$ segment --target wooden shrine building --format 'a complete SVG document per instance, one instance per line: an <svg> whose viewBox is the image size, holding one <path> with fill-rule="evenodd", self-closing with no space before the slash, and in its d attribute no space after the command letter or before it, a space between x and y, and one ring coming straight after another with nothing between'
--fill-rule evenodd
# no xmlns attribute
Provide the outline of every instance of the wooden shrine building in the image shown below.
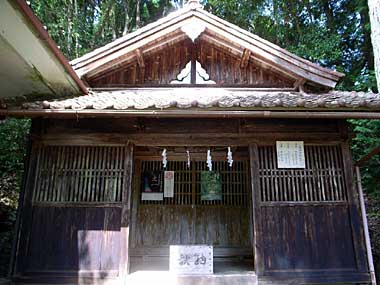
<svg viewBox="0 0 380 285"><path fill-rule="evenodd" d="M380 118L380 98L377 94L332 91L344 74L318 66L205 11L197 1L192 0L182 9L70 62L69 67L56 52L77 90L19 104L5 101L1 104L0 116L32 117L31 139L20 207L17 233L11 269L12 277L15 283L126 284L297 284L371 284L365 234L349 145L351 134L346 120L350 118ZM213 274L201 276L173 276L169 274L170 245L209 245L213 247ZM166 188L163 171L174 171L174 185L171 194L163 193ZM216 186L219 197L206 200L203 192ZM210 170L210 163L217 182L205 178ZM150 177L152 173L158 177L154 188Z"/></svg>

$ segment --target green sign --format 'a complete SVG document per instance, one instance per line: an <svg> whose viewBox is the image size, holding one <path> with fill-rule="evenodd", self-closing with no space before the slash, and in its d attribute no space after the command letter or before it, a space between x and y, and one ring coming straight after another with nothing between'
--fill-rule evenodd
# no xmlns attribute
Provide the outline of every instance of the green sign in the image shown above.
<svg viewBox="0 0 380 285"><path fill-rule="evenodd" d="M201 200L222 200L222 184L220 175L218 172L210 171L202 171L201 174Z"/></svg>

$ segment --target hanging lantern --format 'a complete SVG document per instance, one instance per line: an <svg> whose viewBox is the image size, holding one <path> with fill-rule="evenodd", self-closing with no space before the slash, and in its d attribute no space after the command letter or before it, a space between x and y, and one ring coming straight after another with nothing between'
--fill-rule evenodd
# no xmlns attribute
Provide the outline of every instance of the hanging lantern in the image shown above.
<svg viewBox="0 0 380 285"><path fill-rule="evenodd" d="M210 172L211 170L212 172L212 161L211 152L209 149L207 152L207 166Z"/></svg>
<svg viewBox="0 0 380 285"><path fill-rule="evenodd" d="M232 167L233 163L233 158L232 154L231 147L228 147L227 158L227 162L228 160L229 167Z"/></svg>
<svg viewBox="0 0 380 285"><path fill-rule="evenodd" d="M166 169L167 163L167 151L165 147L162 152L162 160L163 168Z"/></svg>

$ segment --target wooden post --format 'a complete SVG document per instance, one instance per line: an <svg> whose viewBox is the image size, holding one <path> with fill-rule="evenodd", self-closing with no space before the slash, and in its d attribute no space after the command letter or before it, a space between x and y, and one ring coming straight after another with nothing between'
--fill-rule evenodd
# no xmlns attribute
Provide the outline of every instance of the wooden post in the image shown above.
<svg viewBox="0 0 380 285"><path fill-rule="evenodd" d="M367 269L364 250L365 246L362 234L362 225L360 219L360 215L358 207L358 196L355 190L354 180L353 173L354 168L353 166L351 153L349 144L346 140L346 142L342 143L342 152L344 171L345 178L347 191L347 196L349 204L349 208L352 232L352 236L354 245L356 260L357 267L358 271L363 272L367 271Z"/></svg>
<svg viewBox="0 0 380 285"><path fill-rule="evenodd" d="M128 142L125 149L125 163L124 178L125 180L123 189L122 200L121 220L120 239L120 249L119 274L124 285L126 283L126 279L128 275L129 271L129 243L131 208L132 177L133 171L133 146Z"/></svg>
<svg viewBox="0 0 380 285"><path fill-rule="evenodd" d="M32 148L32 142L29 136L26 155L24 159L24 171L22 181L22 186L20 194L18 201L18 205L17 214L14 232L13 237L11 254L9 266L8 277L11 279L16 272L16 268L18 253L19 242L21 225L21 218L23 210L25 194L25 191L27 188L28 177L30 172L30 167Z"/></svg>
<svg viewBox="0 0 380 285"><path fill-rule="evenodd" d="M16 228L16 234L14 238L15 239L13 244L11 256L11 260L9 272L10 277L15 277L15 276L23 273L27 265L28 242L29 243L32 225L33 212L32 209L32 199L36 175L36 171L38 168L40 153L40 146L38 143L31 141L28 156L27 171L24 172L23 183L19 200L19 208L17 213ZM40 119L36 119L32 121L31 132L31 136L38 134L42 128Z"/></svg>
<svg viewBox="0 0 380 285"><path fill-rule="evenodd" d="M364 230L364 234L366 243L367 256L372 285L376 285L376 279L374 267L372 251L371 246L370 237L368 228L368 224L366 211L363 194L361 176L360 172L360 168L357 166L354 168L356 169L357 185L358 187L360 204L363 223Z"/></svg>
<svg viewBox="0 0 380 285"><path fill-rule="evenodd" d="M191 84L196 84L196 70L197 52L197 44L193 43L192 42L191 49Z"/></svg>
<svg viewBox="0 0 380 285"><path fill-rule="evenodd" d="M259 196L259 185L258 181L259 177L259 167L258 152L258 148L257 144L249 144L250 164L252 195L252 203L253 237L253 242L252 240L254 251L255 269L257 276L263 275L264 267L263 258L262 245L261 224L260 219Z"/></svg>

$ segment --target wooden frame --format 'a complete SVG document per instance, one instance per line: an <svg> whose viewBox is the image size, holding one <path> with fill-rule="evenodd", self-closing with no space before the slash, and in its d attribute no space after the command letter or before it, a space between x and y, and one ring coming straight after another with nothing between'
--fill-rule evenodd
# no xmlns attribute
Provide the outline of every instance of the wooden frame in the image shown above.
<svg viewBox="0 0 380 285"><path fill-rule="evenodd" d="M321 282L325 278L347 282L361 282L368 277L360 217L357 207L356 191L353 184L352 163L347 141L348 135L345 122L329 121L311 121L302 123L294 121L250 120L236 119L222 120L178 120L146 119L136 118L132 120L104 120L100 121L86 120L75 122L68 120L41 120L37 130L35 126L32 135L33 142L31 157L31 164L36 166L38 159L34 150L42 145L55 145L59 146L76 145L118 146L125 148L124 183L122 203L61 203L41 204L28 202L31 198L30 190L25 192L24 215L31 215L30 219L24 219L20 231L20 244L16 258L17 267L14 272L14 276L22 276L26 278L47 278L48 272L41 269L30 272L24 272L26 262L23 257L28 255L27 251L33 244L33 235L31 222L43 216L42 206L53 208L59 207L64 216L67 211L75 212L90 208L93 213L99 212L100 217L107 215L102 223L108 223L116 213L120 219L120 228L117 223L113 228L103 228L105 232L114 230L120 233L120 257L116 268L108 269L109 274L124 281L130 272L131 259L145 254L149 251L164 258L168 258L166 249L147 246L144 250L134 246L133 234L138 228L137 221L139 193L138 189L140 165L139 159L161 161L160 152L163 146L168 147L168 159L186 161L185 149L177 146L187 146L194 151L194 158L204 160L204 149L215 145L215 159L225 159L226 146L231 145L235 154L234 159L249 159L251 176L246 178L251 188L250 210L248 222L251 226L252 247L249 251L249 255L254 257L255 272L261 281L297 282L302 279L312 282ZM322 145L339 145L342 151L346 187L349 194L347 201L292 201L262 202L259 180L260 172L259 148L265 146L274 144L276 140L293 140L303 140L305 144ZM346 247L352 242L354 253L355 266L351 268L349 263L340 267L339 259L335 268L290 268L268 267L267 259L269 252L265 245L271 242L268 231L275 220L271 216L279 214L290 232L295 229L285 221L290 217L294 217L295 213L302 213L298 226L312 224L318 215L325 220L326 227L331 227L335 217L343 224L342 228L348 231L348 240L341 242ZM247 248L231 249L221 247L216 252L219 259L226 259L230 253L248 255ZM32 167L24 189L31 189L34 184L34 172L39 167ZM53 271L66 279L75 272L63 271ZM76 273L81 281L89 276L82 269ZM333 232L325 238L335 241ZM248 148L249 154L240 151L241 147ZM111 122L114 132L110 134L108 127ZM99 229L103 227L101 223L95 227L87 229ZM103 268L95 274L106 274ZM280 251L279 255L286 258L286 253ZM199 129L198 123L204 127ZM33 207L38 207L37 213ZM102 214L102 210L109 213Z"/></svg>

